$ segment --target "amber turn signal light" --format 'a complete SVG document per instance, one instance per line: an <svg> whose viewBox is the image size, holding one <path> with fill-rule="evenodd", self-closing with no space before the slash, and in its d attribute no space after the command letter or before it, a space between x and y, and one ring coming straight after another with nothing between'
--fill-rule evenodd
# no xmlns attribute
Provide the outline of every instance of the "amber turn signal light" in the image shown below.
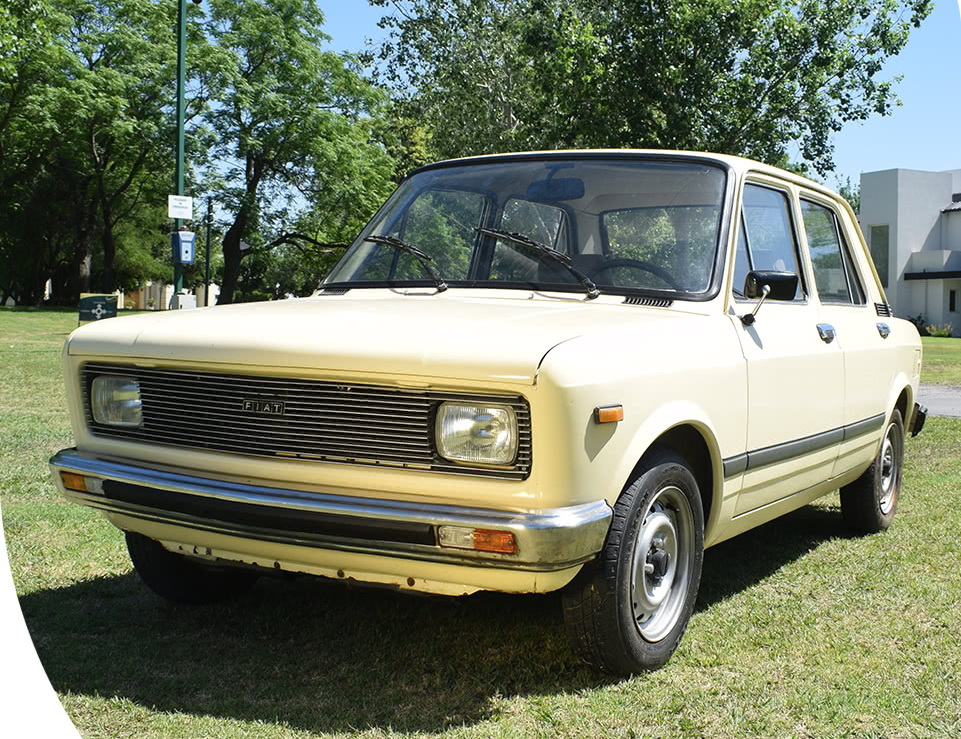
<svg viewBox="0 0 961 739"><path fill-rule="evenodd" d="M84 492L88 492L85 475L69 472L61 472L60 474L63 485L66 489Z"/></svg>
<svg viewBox="0 0 961 739"><path fill-rule="evenodd" d="M506 554L516 554L517 550L517 544L514 532L476 529L473 532L473 541L474 549L480 551L494 552Z"/></svg>
<svg viewBox="0 0 961 739"><path fill-rule="evenodd" d="M624 410L622 405L613 405L595 408L594 413L594 422L599 424L604 423L618 422L624 419Z"/></svg>

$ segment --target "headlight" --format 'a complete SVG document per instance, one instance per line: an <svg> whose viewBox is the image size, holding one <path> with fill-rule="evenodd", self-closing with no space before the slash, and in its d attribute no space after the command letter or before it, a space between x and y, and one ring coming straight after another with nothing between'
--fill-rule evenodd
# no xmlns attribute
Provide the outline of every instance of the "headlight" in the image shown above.
<svg viewBox="0 0 961 739"><path fill-rule="evenodd" d="M513 409L509 406L466 404L445 401L438 409L435 426L436 444L440 455L450 460L477 464L510 465L516 458L518 446L517 420Z"/></svg>
<svg viewBox="0 0 961 739"><path fill-rule="evenodd" d="M122 376L104 375L93 378L91 386L91 411L94 419L97 423L114 426L137 427L142 426L142 406L139 383L135 378Z"/></svg>

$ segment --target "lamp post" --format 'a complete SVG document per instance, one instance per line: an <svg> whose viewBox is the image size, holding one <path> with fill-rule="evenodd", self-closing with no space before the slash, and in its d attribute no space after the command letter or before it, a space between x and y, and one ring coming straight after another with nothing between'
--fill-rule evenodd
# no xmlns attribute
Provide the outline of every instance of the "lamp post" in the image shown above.
<svg viewBox="0 0 961 739"><path fill-rule="evenodd" d="M204 297L204 307L209 307L209 293L211 264L211 255L210 251L211 245L212 213L213 213L212 196L208 195L207 200L206 239L205 270Z"/></svg>
<svg viewBox="0 0 961 739"><path fill-rule="evenodd" d="M178 20L177 95L176 111L177 123L177 153L175 175L176 195L184 196L184 131L185 109L185 83L186 19L186 0L178 0ZM183 268L181 263L175 259L174 266L174 295L179 295L183 288ZM174 220L174 230L179 231L184 222L180 218Z"/></svg>

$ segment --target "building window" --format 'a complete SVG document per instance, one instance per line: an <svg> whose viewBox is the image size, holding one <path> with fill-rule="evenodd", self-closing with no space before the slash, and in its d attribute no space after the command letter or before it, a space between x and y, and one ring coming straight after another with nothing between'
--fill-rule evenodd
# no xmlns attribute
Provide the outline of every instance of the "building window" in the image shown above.
<svg viewBox="0 0 961 739"><path fill-rule="evenodd" d="M889 260L889 225L870 226L870 252L880 279L882 287L888 287Z"/></svg>
<svg viewBox="0 0 961 739"><path fill-rule="evenodd" d="M949 312L957 312L957 301L956 303L957 291L955 290L949 290Z"/></svg>

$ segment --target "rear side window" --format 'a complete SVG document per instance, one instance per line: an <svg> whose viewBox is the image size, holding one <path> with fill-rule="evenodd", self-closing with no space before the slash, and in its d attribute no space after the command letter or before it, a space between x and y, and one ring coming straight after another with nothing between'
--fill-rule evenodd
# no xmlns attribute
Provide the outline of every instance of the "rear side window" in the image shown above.
<svg viewBox="0 0 961 739"><path fill-rule="evenodd" d="M864 304L864 298L837 215L830 207L802 199L801 210L813 268L816 289L821 302L852 304Z"/></svg>
<svg viewBox="0 0 961 739"><path fill-rule="evenodd" d="M735 264L735 275L745 275L748 269L783 271L793 272L799 276L798 290L795 299L803 297L803 277L799 268L795 233L792 223L789 196L785 192L761 185L747 184L744 190L741 230ZM736 289L740 290L741 284L735 284Z"/></svg>

